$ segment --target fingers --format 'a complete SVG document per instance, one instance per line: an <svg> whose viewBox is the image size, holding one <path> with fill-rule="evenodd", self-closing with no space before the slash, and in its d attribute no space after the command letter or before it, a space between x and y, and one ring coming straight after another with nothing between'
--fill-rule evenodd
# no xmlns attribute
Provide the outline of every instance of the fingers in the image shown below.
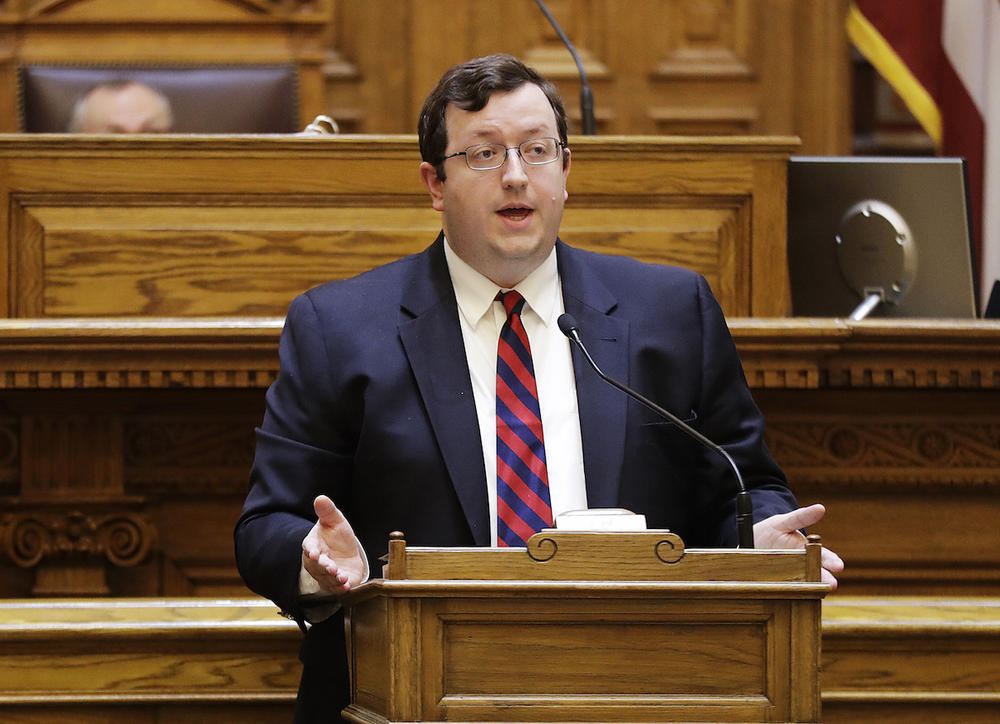
<svg viewBox="0 0 1000 724"><path fill-rule="evenodd" d="M821 564L824 569L829 571L834 574L840 574L844 569L844 562L836 553L823 546L821 554Z"/></svg>
<svg viewBox="0 0 1000 724"><path fill-rule="evenodd" d="M314 509L320 525L327 528L332 528L342 523L345 519L342 513L328 496L324 495L318 495L314 501Z"/></svg>
<svg viewBox="0 0 1000 724"><path fill-rule="evenodd" d="M348 574L338 568L335 562L324 553L318 555L315 559L307 555L303 556L303 564L306 570L316 581L322 590L339 595L348 592L351 588L350 580Z"/></svg>
<svg viewBox="0 0 1000 724"><path fill-rule="evenodd" d="M833 590L836 590L838 586L838 582L835 576L831 572L824 568L821 571L821 578L822 582L830 585Z"/></svg>
<svg viewBox="0 0 1000 724"><path fill-rule="evenodd" d="M773 516L774 524L785 532L796 531L809 526L813 525L821 520L825 513L825 507L821 504L815 504L809 506L800 508L785 514Z"/></svg>
<svg viewBox="0 0 1000 724"><path fill-rule="evenodd" d="M319 584L323 590L337 594L345 593L353 587L351 582L360 583L364 577L365 564L361 557L359 546L350 523L329 497L325 495L319 495L314 500L314 509L318 520L302 541L303 561L304 568Z"/></svg>

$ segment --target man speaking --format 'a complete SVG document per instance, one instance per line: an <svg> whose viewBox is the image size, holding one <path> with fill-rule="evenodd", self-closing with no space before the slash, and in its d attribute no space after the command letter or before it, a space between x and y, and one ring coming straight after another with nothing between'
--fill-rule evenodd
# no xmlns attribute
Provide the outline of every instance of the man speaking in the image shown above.
<svg viewBox="0 0 1000 724"><path fill-rule="evenodd" d="M511 56L494 54L449 69L425 101L419 121L420 174L444 230L424 251L349 279L318 286L292 301L280 340L280 376L269 389L246 504L235 530L237 561L249 588L273 600L307 629L296 721L329 721L348 701L343 617L328 607L305 608L300 597L309 592L343 593L363 580L385 552L390 531L401 530L413 546L517 546L567 509L620 507L644 514L650 527L671 529L691 547L736 546L735 481L727 461L597 377L559 329L557 318L569 312L600 368L673 413L725 450L737 465L753 500L757 547L800 547L805 541L799 530L823 517L822 505L800 509L764 443L764 422L750 395L729 330L705 280L691 271L578 250L558 239L571 163L564 107L553 85ZM834 554L824 551L824 574L830 582L843 565Z"/></svg>

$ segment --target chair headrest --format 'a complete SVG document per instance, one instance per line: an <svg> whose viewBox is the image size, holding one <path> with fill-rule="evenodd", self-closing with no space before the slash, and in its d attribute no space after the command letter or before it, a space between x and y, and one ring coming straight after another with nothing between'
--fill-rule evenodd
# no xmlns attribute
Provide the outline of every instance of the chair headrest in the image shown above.
<svg viewBox="0 0 1000 724"><path fill-rule="evenodd" d="M75 104L89 89L100 83L123 79L136 80L154 88L169 98L174 118L173 131L179 133L293 133L301 129L298 114L298 77L295 65L167 66L133 66L129 65L97 66L24 65L19 68L19 112L21 130L34 133L66 132Z"/></svg>

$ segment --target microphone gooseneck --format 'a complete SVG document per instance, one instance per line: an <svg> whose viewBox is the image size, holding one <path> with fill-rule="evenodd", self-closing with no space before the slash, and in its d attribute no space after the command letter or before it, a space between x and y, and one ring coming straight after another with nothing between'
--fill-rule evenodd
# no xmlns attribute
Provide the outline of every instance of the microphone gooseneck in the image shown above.
<svg viewBox="0 0 1000 724"><path fill-rule="evenodd" d="M536 3L571 54L577 66L581 81L580 98L582 135L596 135L596 125L594 113L594 99L583 64L574 46L550 12L542 0L536 0Z"/></svg>
<svg viewBox="0 0 1000 724"><path fill-rule="evenodd" d="M589 364L602 379L670 422L703 445L711 449L723 457L729 464L734 474L739 490L736 497L736 517L739 548L754 549L752 499L746 488L739 470L735 462L726 450L665 409L628 387L607 375L603 372L590 355L580 336L576 320L569 314L564 313L556 320L560 331L578 347Z"/></svg>

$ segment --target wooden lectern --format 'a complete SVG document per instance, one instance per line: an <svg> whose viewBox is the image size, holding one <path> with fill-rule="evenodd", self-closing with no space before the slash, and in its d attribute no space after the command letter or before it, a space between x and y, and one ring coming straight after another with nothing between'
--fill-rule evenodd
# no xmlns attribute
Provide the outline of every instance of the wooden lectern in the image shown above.
<svg viewBox="0 0 1000 724"><path fill-rule="evenodd" d="M680 537L666 531L630 533L587 533L546 530L531 537L527 549L407 548L402 533L392 534L383 577L358 587L345 598L352 697L343 717L354 722L478 721L483 722L820 721L819 676L821 600L830 587L820 582L820 542L813 535L804 550L685 549Z"/></svg>

